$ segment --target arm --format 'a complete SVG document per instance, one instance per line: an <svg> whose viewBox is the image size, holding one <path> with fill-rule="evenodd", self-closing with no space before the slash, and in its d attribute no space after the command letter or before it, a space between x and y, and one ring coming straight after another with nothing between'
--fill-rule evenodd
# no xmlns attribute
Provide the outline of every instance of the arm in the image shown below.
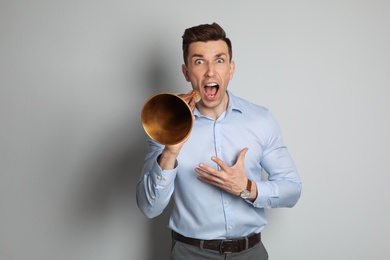
<svg viewBox="0 0 390 260"><path fill-rule="evenodd" d="M148 147L148 152L145 158L142 173L139 181L136 187L136 194L137 204L142 213L149 218L155 217L161 214L169 202L174 189L174 180L177 173L177 166L176 157L169 154L163 146L149 139L147 140Z"/></svg>
<svg viewBox="0 0 390 260"><path fill-rule="evenodd" d="M264 181L257 181L256 184L258 192L257 193L258 195L256 199L252 204L256 207L269 208L292 207L296 204L300 197L301 193L301 182L294 164L288 152L286 147L280 147L263 158L262 165L268 174L268 180Z"/></svg>
<svg viewBox="0 0 390 260"><path fill-rule="evenodd" d="M262 164L269 176L268 181L252 181L252 187L248 202L252 203L254 207L265 208L290 207L294 206L300 197L301 191L301 183L294 164L285 146L275 149L262 160ZM200 176L200 179L206 182L221 188L228 192L238 196L241 191L245 188L248 179L246 175L243 163L247 147L241 151L236 164L231 167L227 166L221 159L214 157L211 159L219 165L221 170L219 171L207 165L200 164L196 171Z"/></svg>
<svg viewBox="0 0 390 260"><path fill-rule="evenodd" d="M174 182L177 172L177 168L178 164L176 159L183 145L186 140L176 145L165 146L165 147L149 139L148 140L148 152L145 158L144 165L141 177L137 184L136 191L137 204L142 213L149 218L155 217L161 214L169 202L174 190Z"/></svg>
<svg viewBox="0 0 390 260"><path fill-rule="evenodd" d="M256 207L272 208L287 207L293 207L300 198L302 185L295 165L286 147L283 143L281 133L278 125L269 112L267 116L266 147L261 162L262 167L268 173L268 180L256 182L258 196L253 204Z"/></svg>
<svg viewBox="0 0 390 260"><path fill-rule="evenodd" d="M164 146L155 142L148 138L148 152L145 158L142 174L136 188L136 197L138 206L145 216L152 218L161 214L169 202L174 190L174 182L177 172L177 158L184 143L187 141L188 137L177 145L168 145ZM191 94L183 94L179 95L183 100L187 102L193 112L196 101L191 91Z"/></svg>
<svg viewBox="0 0 390 260"><path fill-rule="evenodd" d="M278 126L271 116L268 114L265 128L267 128L263 137L264 143L263 147L264 151L259 158L261 165L269 175L268 180L264 181L256 180L252 179L252 189L249 197L247 201L255 207L263 208L280 207L290 207L294 206L300 197L301 189L301 183L295 166L286 148L283 144L280 132ZM231 166L227 165L224 161L216 157L210 158L220 167L218 169L202 163L194 170L200 175L199 178L203 181L221 188L234 195L238 196L242 190L246 187L249 176L254 176L262 172L248 175L244 167L245 155L249 148L245 148L240 151L235 164Z"/></svg>

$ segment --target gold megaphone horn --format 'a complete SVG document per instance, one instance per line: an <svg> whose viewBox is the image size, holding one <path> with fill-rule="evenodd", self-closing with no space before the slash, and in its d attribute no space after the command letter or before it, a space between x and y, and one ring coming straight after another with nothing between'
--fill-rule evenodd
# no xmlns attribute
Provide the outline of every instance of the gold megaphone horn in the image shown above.
<svg viewBox="0 0 390 260"><path fill-rule="evenodd" d="M171 93L165 92L159 93L149 98L143 106L141 117L143 127L148 136L155 141L164 145L173 145L179 143L189 136L193 127L194 119L192 109L189 104L193 97L196 103L200 100L200 94L196 90L192 90L186 95L181 96Z"/></svg>

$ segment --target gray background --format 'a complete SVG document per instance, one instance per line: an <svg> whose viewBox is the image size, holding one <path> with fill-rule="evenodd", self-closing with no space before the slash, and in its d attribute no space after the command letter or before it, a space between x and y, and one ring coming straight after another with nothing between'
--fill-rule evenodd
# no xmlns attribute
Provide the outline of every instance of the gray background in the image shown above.
<svg viewBox="0 0 390 260"><path fill-rule="evenodd" d="M295 1L130 1L76 0L60 1L0 0L0 260L38 259L43 260L85 260L168 259L170 243L166 212L156 219L148 220L138 211L135 201L135 186L141 170L146 136L140 123L140 114L143 103L152 94L162 91L185 93L190 87L181 74L181 36L185 28L202 23L218 22L225 28L233 43L236 73L229 89L240 96L269 108L280 123L285 141L297 165L304 184L301 200L294 209L276 209L267 211L270 222L262 237L272 260L297 259L389 259L388 246L390 239L389 180L390 110L389 99L390 51L390 1L382 1L311 1L307 0Z"/></svg>

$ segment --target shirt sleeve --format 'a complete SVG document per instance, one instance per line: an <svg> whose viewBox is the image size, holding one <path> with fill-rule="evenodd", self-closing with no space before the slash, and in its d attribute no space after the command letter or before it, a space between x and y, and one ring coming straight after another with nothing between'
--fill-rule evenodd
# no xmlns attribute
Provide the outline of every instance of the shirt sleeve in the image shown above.
<svg viewBox="0 0 390 260"><path fill-rule="evenodd" d="M265 147L261 162L262 167L268 175L268 179L264 181L257 181L258 195L256 199L253 203L253 207L268 208L293 207L300 198L302 185L295 165L290 155L286 146L284 146L280 130L278 125L270 113L268 111L266 128Z"/></svg>
<svg viewBox="0 0 390 260"><path fill-rule="evenodd" d="M136 187L136 194L137 204L142 213L148 218L152 218L160 215L168 204L174 190L174 182L177 172L177 161L173 170L162 170L158 163L158 159L164 147L148 139L148 152L145 158L144 165L140 179Z"/></svg>

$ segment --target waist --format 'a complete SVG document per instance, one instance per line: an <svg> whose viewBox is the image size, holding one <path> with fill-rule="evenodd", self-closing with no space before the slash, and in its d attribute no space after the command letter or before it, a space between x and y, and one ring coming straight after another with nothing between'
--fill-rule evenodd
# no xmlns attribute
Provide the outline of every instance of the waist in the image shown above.
<svg viewBox="0 0 390 260"><path fill-rule="evenodd" d="M249 236L237 238L216 240L203 240L192 238L186 237L176 232L172 231L172 237L173 239L186 244L198 247L202 249L207 249L211 250L218 251L222 254L233 253L240 252L251 248L257 244L261 241L261 233L255 234Z"/></svg>

